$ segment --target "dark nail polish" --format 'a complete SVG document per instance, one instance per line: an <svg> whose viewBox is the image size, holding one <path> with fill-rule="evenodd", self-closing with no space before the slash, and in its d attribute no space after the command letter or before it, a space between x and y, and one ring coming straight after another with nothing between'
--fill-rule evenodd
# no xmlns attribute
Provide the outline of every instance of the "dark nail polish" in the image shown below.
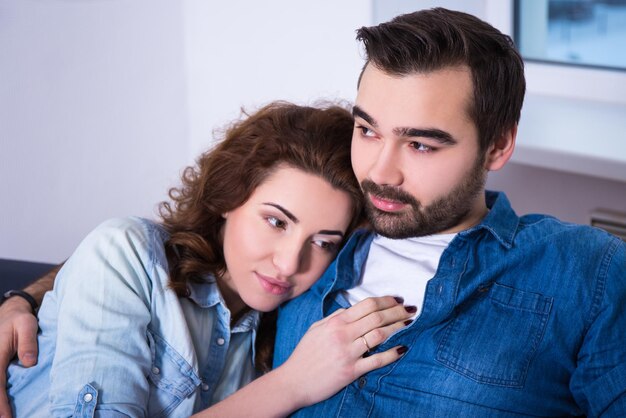
<svg viewBox="0 0 626 418"><path fill-rule="evenodd" d="M414 320L410 319L405 321L404 320L404 325L406 326L410 325L413 321Z"/></svg>
<svg viewBox="0 0 626 418"><path fill-rule="evenodd" d="M401 355L408 351L408 348L405 346L401 346L397 348L397 352L400 356Z"/></svg>
<svg viewBox="0 0 626 418"><path fill-rule="evenodd" d="M411 313L416 313L417 311L417 307L415 306L405 306L405 308L406 312Z"/></svg>
<svg viewBox="0 0 626 418"><path fill-rule="evenodd" d="M394 298L397 303L402 304L404 302L404 298L403 298L399 296L395 296Z"/></svg>

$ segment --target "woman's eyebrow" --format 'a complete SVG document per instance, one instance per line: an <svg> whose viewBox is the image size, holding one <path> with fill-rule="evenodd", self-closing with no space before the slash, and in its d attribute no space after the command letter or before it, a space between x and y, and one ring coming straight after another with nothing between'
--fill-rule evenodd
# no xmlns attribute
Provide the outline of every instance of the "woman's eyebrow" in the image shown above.
<svg viewBox="0 0 626 418"><path fill-rule="evenodd" d="M299 224L299 219L288 210L280 205L275 203L267 202L262 203L265 205L271 206L279 210L292 221L297 224L298 222Z"/></svg>
<svg viewBox="0 0 626 418"><path fill-rule="evenodd" d="M320 230L318 233L322 235L336 235L342 237L345 235L340 231L336 230Z"/></svg>
<svg viewBox="0 0 626 418"><path fill-rule="evenodd" d="M287 216L291 220L295 223L299 223L299 219L295 215L285 208L278 204L270 202L264 202L263 205L267 205L275 208L279 210ZM335 235L339 236L343 238L345 234L341 231L337 230L320 230L317 234L328 235Z"/></svg>

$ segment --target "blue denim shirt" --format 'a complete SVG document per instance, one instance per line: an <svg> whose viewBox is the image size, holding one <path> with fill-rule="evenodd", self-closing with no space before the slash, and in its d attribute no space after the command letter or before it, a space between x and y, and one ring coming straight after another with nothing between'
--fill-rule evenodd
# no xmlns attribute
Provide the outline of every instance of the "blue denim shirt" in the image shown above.
<svg viewBox="0 0 626 418"><path fill-rule="evenodd" d="M326 401L298 411L296 417L479 417L574 416L579 415L615 417L626 417L626 244L619 239L595 228L564 223L550 217L540 215L516 216L505 195L487 192L487 202L490 212L479 225L458 234L442 255L436 274L427 285L422 313L411 325L392 336L374 351L382 351L398 345L409 346L408 352L395 363L365 375ZM279 316L275 366L283 363L311 323L345 305L339 291L352 287L359 278L374 234L361 230L355 234L322 278L312 289L283 307Z"/></svg>
<svg viewBox="0 0 626 418"><path fill-rule="evenodd" d="M109 220L90 233L66 263L57 277L53 291L46 294L39 313L39 356L37 367L25 369L15 362L9 367L8 391L15 417L186 417L222 399L257 376L253 364L253 348L259 313L250 311L230 330L230 316L213 277L207 277L205 283L189 284L189 298L179 298L168 286L169 272L163 244L168 236L158 224L138 218Z"/></svg>

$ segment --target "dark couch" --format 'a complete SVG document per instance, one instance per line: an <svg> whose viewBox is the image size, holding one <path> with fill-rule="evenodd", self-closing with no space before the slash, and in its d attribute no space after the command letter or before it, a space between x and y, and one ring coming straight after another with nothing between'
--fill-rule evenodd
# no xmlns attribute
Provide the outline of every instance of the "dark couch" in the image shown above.
<svg viewBox="0 0 626 418"><path fill-rule="evenodd" d="M21 289L53 268L55 264L6 259L0 259L0 295L11 289Z"/></svg>

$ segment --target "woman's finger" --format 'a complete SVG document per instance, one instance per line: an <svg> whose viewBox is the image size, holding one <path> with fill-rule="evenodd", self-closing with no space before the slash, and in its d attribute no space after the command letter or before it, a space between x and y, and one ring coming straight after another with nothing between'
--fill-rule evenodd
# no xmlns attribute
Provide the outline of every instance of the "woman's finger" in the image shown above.
<svg viewBox="0 0 626 418"><path fill-rule="evenodd" d="M330 314L330 315L319 320L310 325L309 330L325 325L332 318L337 316L346 310L347 309L341 308Z"/></svg>
<svg viewBox="0 0 626 418"><path fill-rule="evenodd" d="M393 334L399 330L410 324L413 320L402 320L383 327L374 329L361 336L357 337L353 345L354 346L353 354L357 356L361 356L366 353L370 352L386 340Z"/></svg>
<svg viewBox="0 0 626 418"><path fill-rule="evenodd" d="M318 322L321 322L329 320L329 319L341 314L341 313L346 311L346 309L344 308L340 308L338 309L330 314L330 315L324 318L320 321Z"/></svg>
<svg viewBox="0 0 626 418"><path fill-rule="evenodd" d="M397 346L388 350L368 356L360 358L355 364L354 368L355 374L354 378L356 379L361 376L371 371L390 364L397 360L405 354L408 348L404 346Z"/></svg>
<svg viewBox="0 0 626 418"><path fill-rule="evenodd" d="M413 316L415 312L411 307L407 307L403 305L398 305L382 310L373 312L346 326L346 331L350 337L355 339L366 334L371 334L372 340L369 337L367 340L370 347L377 345L398 329L405 325L405 321L409 320ZM391 328L386 327L391 326Z"/></svg>
<svg viewBox="0 0 626 418"><path fill-rule="evenodd" d="M383 296L381 297L370 297L363 300L349 308L344 310L340 315L343 320L347 322L354 322L370 314L400 305L403 303L403 299L399 297L387 296Z"/></svg>
<svg viewBox="0 0 626 418"><path fill-rule="evenodd" d="M412 320L408 319L403 319L381 328L377 328L370 331L364 334L363 337L367 342L370 350L376 347L388 339L392 335L412 322Z"/></svg>

